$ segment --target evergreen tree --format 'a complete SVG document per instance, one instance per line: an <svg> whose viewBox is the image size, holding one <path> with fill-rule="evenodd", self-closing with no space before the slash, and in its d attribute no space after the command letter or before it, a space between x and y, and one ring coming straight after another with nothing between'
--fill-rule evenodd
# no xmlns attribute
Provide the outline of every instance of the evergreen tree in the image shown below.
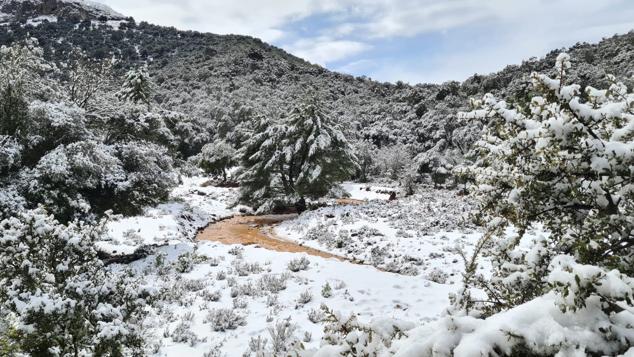
<svg viewBox="0 0 634 357"><path fill-rule="evenodd" d="M27 129L28 105L23 96L21 88L11 84L7 84L5 88L0 88L0 135L18 136L23 137L27 135L26 130Z"/></svg>
<svg viewBox="0 0 634 357"><path fill-rule="evenodd" d="M240 176L243 184L242 201L258 205L274 199L284 202L294 201L300 211L304 208L306 198L318 198L324 196L336 183L353 175L358 168L357 159L349 143L332 119L323 109L314 97L294 108L281 122L272 124L260 124L259 130L246 145L243 156L244 173Z"/></svg>
<svg viewBox="0 0 634 357"><path fill-rule="evenodd" d="M146 104L149 109L151 102L151 98L153 91L153 85L146 66L129 70L126 75L122 86L118 94L119 98L124 101L130 101L136 104L141 103Z"/></svg>
<svg viewBox="0 0 634 357"><path fill-rule="evenodd" d="M285 134L284 127L265 118L259 118L256 124L252 134L239 153L242 163L241 172L239 178L241 187L240 192L240 200L245 203L258 206L260 211L271 210L276 203L284 202L284 193L281 177L284 171L284 163L280 157L280 144Z"/></svg>

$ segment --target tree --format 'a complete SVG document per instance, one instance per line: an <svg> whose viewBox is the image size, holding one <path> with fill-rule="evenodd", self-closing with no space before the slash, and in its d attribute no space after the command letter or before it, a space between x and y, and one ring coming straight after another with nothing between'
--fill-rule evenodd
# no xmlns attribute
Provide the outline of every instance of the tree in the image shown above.
<svg viewBox="0 0 634 357"><path fill-rule="evenodd" d="M21 88L11 84L9 84L0 89L0 135L21 136L25 136L26 135L28 116L28 105L24 98Z"/></svg>
<svg viewBox="0 0 634 357"><path fill-rule="evenodd" d="M128 279L109 273L98 258L93 243L103 232L103 224L93 227L76 222L63 226L41 209L23 212L0 223L0 308L11 313L10 325L6 330L11 332L2 343L29 355L57 355L64 356L97 355L124 356L142 352L143 340L139 322L143 315L142 311L148 300L147 292Z"/></svg>
<svg viewBox="0 0 634 357"><path fill-rule="evenodd" d="M351 176L358 168L357 159L349 143L332 119L323 109L315 98L311 98L293 109L281 122L270 124L260 123L257 131L245 146L242 157L244 170L241 176L242 186L242 200L260 206L270 200L293 201L301 211L306 198L316 198L324 196L336 183Z"/></svg>
<svg viewBox="0 0 634 357"><path fill-rule="evenodd" d="M398 144L389 147L385 147L377 151L377 159L376 160L378 168L381 174L393 180L399 179L403 172L409 168L414 166L411 155L408 149L403 145Z"/></svg>
<svg viewBox="0 0 634 357"><path fill-rule="evenodd" d="M153 84L146 66L135 69L130 69L125 76L124 81L118 95L121 101L130 101L137 105L140 102L150 107L153 90Z"/></svg>
<svg viewBox="0 0 634 357"><path fill-rule="evenodd" d="M279 162L280 150L280 143L284 135L284 127L265 118L259 118L254 127L253 134L240 151L241 165L239 180L241 185L240 194L240 201L257 206L263 211L273 208L274 204L283 198L284 194L281 178L284 169L283 162Z"/></svg>
<svg viewBox="0 0 634 357"><path fill-rule="evenodd" d="M237 164L236 151L233 147L224 140L221 140L216 142L207 144L203 147L201 153L196 156L195 160L198 164L206 173L218 176L222 176L223 182L227 182L227 170Z"/></svg>
<svg viewBox="0 0 634 357"><path fill-rule="evenodd" d="M21 136L26 136L28 111L28 104L25 97L28 92L35 92L34 88L39 84L38 77L41 71L47 67L43 62L42 57L42 50L38 45L37 40L31 39L19 44L9 47L4 46L0 47L0 135Z"/></svg>
<svg viewBox="0 0 634 357"><path fill-rule="evenodd" d="M108 87L112 65L112 61L103 61L99 62L91 60L83 53L77 50L72 53L73 57L69 66L68 87L68 93L71 101L81 108L86 109L90 106L93 99L103 90Z"/></svg>
<svg viewBox="0 0 634 357"><path fill-rule="evenodd" d="M623 321L634 318L633 294L634 290L634 182L631 169L634 163L634 95L612 76L608 76L609 88L603 90L566 83L566 74L571 65L568 54L562 53L556 59L556 79L535 72L531 77L535 94L527 107L512 107L488 94L482 101L474 101L474 111L460 115L468 119L482 121L486 127L483 139L475 146L480 156L476 164L465 171L475 179L483 203L478 218L489 228L471 260L466 260L465 290L453 298L455 308L473 316L486 317L546 296L567 316L567 321L584 320L589 316L602 323L583 324L584 333L601 336L603 343L583 347L582 351L602 355L624 353L629 347L633 329ZM493 261L493 277L487 278L476 274L478 253L486 253ZM527 342L525 331L519 331L512 344L539 351L548 348ZM526 234L539 223L549 234L530 240ZM557 345L560 350L574 347L574 338ZM473 287L486 294L486 298L472 296ZM508 226L513 226L518 234L508 234Z"/></svg>
<svg viewBox="0 0 634 357"><path fill-rule="evenodd" d="M368 177L372 168L374 161L375 149L374 145L367 140L363 140L356 144L356 155L359 161L359 181L363 183L368 182Z"/></svg>

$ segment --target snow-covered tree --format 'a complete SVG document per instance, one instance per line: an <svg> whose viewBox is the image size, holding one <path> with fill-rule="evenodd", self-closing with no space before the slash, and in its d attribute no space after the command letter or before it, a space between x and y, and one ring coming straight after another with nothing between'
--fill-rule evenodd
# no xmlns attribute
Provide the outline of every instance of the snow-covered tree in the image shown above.
<svg viewBox="0 0 634 357"><path fill-rule="evenodd" d="M262 205L266 200L294 201L301 210L305 204L305 199L323 197L338 182L354 174L358 167L357 160L352 148L330 115L326 113L315 98L311 98L293 109L289 115L278 123L262 124L247 143L243 151L243 161L244 171L241 175L243 201L251 204Z"/></svg>
<svg viewBox="0 0 634 357"><path fill-rule="evenodd" d="M239 180L241 185L240 200L245 203L259 206L261 211L273 208L275 201L283 198L284 194L281 178L284 166L278 162L280 154L280 143L284 136L285 130L282 126L272 122L270 119L260 118L256 123L252 134L239 153L242 165Z"/></svg>
<svg viewBox="0 0 634 357"><path fill-rule="evenodd" d="M108 87L110 79L113 61L94 61L88 58L85 54L77 50L73 52L71 62L68 69L69 71L67 87L69 96L71 101L81 108L86 109L92 104L93 99Z"/></svg>
<svg viewBox="0 0 634 357"><path fill-rule="evenodd" d="M518 316L540 304L548 316L542 320L554 319L553 331L572 329L578 331L563 338L555 333L550 341L535 340L530 332L533 327L522 328L513 320L508 328L513 338L504 343L494 339L477 348L484 355L500 350L507 354L553 354L568 351L604 355L623 353L631 346L634 328L628 321L634 321L634 248L634 180L631 172L634 162L634 95L612 76L608 76L609 87L603 90L566 83L566 74L571 65L569 56L563 52L556 59L556 79L535 72L531 77L536 94L526 107L512 107L488 94L482 101L474 101L474 111L461 115L465 118L482 121L486 127L484 137L476 146L480 158L476 165L466 170L475 180L483 203L479 218L488 229L473 258L466 261L465 289L453 297L455 314L467 313L475 317L486 317L495 314ZM453 323L454 342L446 351L471 350L466 341L477 334L479 324L488 325L505 318L496 315L486 322L469 322L460 318ZM478 254L487 254L493 262L493 277L487 278L477 274ZM546 230L547 234L532 239L526 234L539 225ZM472 326L460 337L454 335L468 323ZM445 330L435 337L437 341L448 339ZM535 311L525 324L540 315ZM552 308L559 309L562 317L557 317ZM579 345L580 340L596 342ZM516 233L508 233L511 225Z"/></svg>
<svg viewBox="0 0 634 357"><path fill-rule="evenodd" d="M380 174L385 177L388 177L393 180L398 180L403 174L407 170L411 169L414 165L411 155L406 146L399 144L382 148L376 152L376 162L377 168Z"/></svg>
<svg viewBox="0 0 634 357"><path fill-rule="evenodd" d="M236 165L238 161L236 151L230 144L223 140L222 140L207 144L202 148L201 153L197 155L194 159L205 172L217 176L222 176L223 182L227 182L227 170Z"/></svg>
<svg viewBox="0 0 634 357"><path fill-rule="evenodd" d="M367 182L369 177L372 170L372 166L375 160L375 153L376 153L374 145L367 140L363 140L356 144L355 149L356 155L358 159L359 169L359 182Z"/></svg>
<svg viewBox="0 0 634 357"><path fill-rule="evenodd" d="M147 66L142 66L142 67L130 69L125 76L124 81L118 95L122 101L129 101L135 104L141 103L146 105L149 107L152 99L153 87L153 83L148 72Z"/></svg>
<svg viewBox="0 0 634 357"><path fill-rule="evenodd" d="M173 186L177 183L177 177L173 171L173 161L164 148L144 142L133 142L108 145L93 141L81 141L66 145L61 145L41 158L35 167L23 171L21 180L29 185L23 188L25 196L32 202L38 202L47 206L52 213L60 220L67 221L77 217L84 217L89 214L102 214L106 211L112 209L118 213L135 214L148 205L154 205L165 199Z"/></svg>
<svg viewBox="0 0 634 357"><path fill-rule="evenodd" d="M0 47L0 88L5 89L10 87L17 91L34 91L34 88L42 84L38 81L41 72L51 68L47 65L43 59L43 51L36 39L30 38L11 46L4 46Z"/></svg>
<svg viewBox="0 0 634 357"><path fill-rule="evenodd" d="M8 327L4 330L14 331L5 337L12 346L29 355L56 356L100 355L119 356L140 353L144 341L140 324L149 291L139 286L130 280L108 272L98 258L93 243L103 231L103 226L87 226L76 222L64 227L41 208L23 212L0 223L0 311L9 311Z"/></svg>

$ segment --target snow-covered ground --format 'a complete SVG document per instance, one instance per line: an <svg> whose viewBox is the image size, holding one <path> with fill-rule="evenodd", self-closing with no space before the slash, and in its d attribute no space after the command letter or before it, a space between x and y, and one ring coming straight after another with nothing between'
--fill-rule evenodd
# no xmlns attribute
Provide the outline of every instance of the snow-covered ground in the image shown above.
<svg viewBox="0 0 634 357"><path fill-rule="evenodd" d="M162 245L189 241L193 239L197 230L216 220L231 216L236 212L229 207L236 194L236 189L219 188L205 185L209 180L202 177L187 178L183 177L183 182L171 194L169 202L148 209L140 216L121 218L116 217L107 225L108 233L107 240L97 243L98 249L111 254L130 254L140 247L146 245Z"/></svg>
<svg viewBox="0 0 634 357"><path fill-rule="evenodd" d="M463 250L469 253L472 246L483 235L469 224L468 215L471 204L465 197L458 196L455 191L439 190L424 190L413 196L399 199L395 201L386 201L389 195L376 193L378 191L390 191L390 188L347 183L343 185L353 198L369 200L367 204L359 206L335 206L304 213L297 219L285 222L274 230L279 236L308 246L369 264L384 270L412 275L421 275L433 281L454 283L460 281L463 262L457 250Z"/></svg>
<svg viewBox="0 0 634 357"><path fill-rule="evenodd" d="M259 336L270 339L267 328L288 318L297 328L294 334L309 347L317 347L324 327L319 322L320 304L344 313L356 313L365 321L383 318L394 318L419 323L437 317L447 305L449 293L455 290L454 286L433 283L422 278L382 272L372 267L288 253L280 253L253 247L238 248L217 243L204 242L173 245L160 249L159 256L165 255L165 263L156 266L157 256L151 256L130 266L146 283L163 291L161 300L151 312L147 321L148 331L154 336L160 356L200 356L221 346L221 351L227 356L241 356L247 349L250 340ZM289 262L304 257L310 262L307 269L292 273L288 266ZM224 317L216 316L223 308L235 315ZM326 285L330 286L332 296L322 292ZM197 262L190 266L187 261ZM236 326L230 327L232 321Z"/></svg>
<svg viewBox="0 0 634 357"><path fill-rule="evenodd" d="M457 290L462 263L455 251L458 246L469 250L481 234L468 226L464 219L469 203L457 201L453 191L433 191L390 202L372 186L369 192L355 184L345 184L353 198L368 200L368 204L325 208L302 214L299 218L283 223L275 232L290 239L379 267L290 253L273 252L256 246L231 246L213 242L192 242L197 230L209 222L237 213L230 206L235 197L235 189L204 187L205 178L185 178L182 185L174 190L170 202L147 210L143 216L118 219L108 224L109 239L99 244L101 249L126 254L143 245L161 245L152 255L126 266L114 266L113 269L130 269L142 284L157 288L159 300L147 315L146 330L157 356L240 356L248 350L251 339L260 336L271 340L267 328L288 319L295 328L293 334L308 347L317 347L323 331L319 310L322 304L345 314L356 313L362 321L380 323L380 319L391 318L407 321L413 326L438 318L448 304L448 294Z"/></svg>
<svg viewBox="0 0 634 357"><path fill-rule="evenodd" d="M368 184L363 184L348 182L346 182L341 185L344 190L349 193L351 199L364 200L388 200L390 195L388 192L393 192L397 191L393 188Z"/></svg>

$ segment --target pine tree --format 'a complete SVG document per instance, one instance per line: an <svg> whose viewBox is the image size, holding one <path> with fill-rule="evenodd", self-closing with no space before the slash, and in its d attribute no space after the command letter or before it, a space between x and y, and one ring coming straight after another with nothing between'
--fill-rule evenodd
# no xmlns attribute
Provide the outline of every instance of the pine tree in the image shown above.
<svg viewBox="0 0 634 357"><path fill-rule="evenodd" d="M302 199L306 197L317 198L325 195L334 184L352 176L358 167L357 159L352 148L329 114L323 108L316 98L312 97L308 101L293 109L289 116L283 123L287 128L283 142L283 156L287 165L287 174L282 176L282 182L286 181L285 191L287 195L295 193Z"/></svg>
<svg viewBox="0 0 634 357"><path fill-rule="evenodd" d="M292 202L297 205L298 211L304 209L306 198L316 199L323 196L337 183L353 175L358 168L357 159L349 143L337 126L314 97L292 109L289 115L278 123L260 123L258 130L247 144L242 155L244 171L241 176L242 188L242 202L259 205L269 203L268 208L276 200L287 203Z"/></svg>
<svg viewBox="0 0 634 357"><path fill-rule="evenodd" d="M252 135L239 152L241 159L241 172L239 178L241 187L240 192L240 201L259 207L260 212L272 209L274 205L284 200L284 192L280 178L284 170L284 163L281 159L280 150L280 144L285 134L284 127L265 118L259 118L256 122Z"/></svg>
<svg viewBox="0 0 634 357"><path fill-rule="evenodd" d="M123 101L130 101L136 104L141 103L146 104L149 109L151 102L151 98L153 91L153 85L146 66L129 70L126 75L121 89L118 94L118 97Z"/></svg>

